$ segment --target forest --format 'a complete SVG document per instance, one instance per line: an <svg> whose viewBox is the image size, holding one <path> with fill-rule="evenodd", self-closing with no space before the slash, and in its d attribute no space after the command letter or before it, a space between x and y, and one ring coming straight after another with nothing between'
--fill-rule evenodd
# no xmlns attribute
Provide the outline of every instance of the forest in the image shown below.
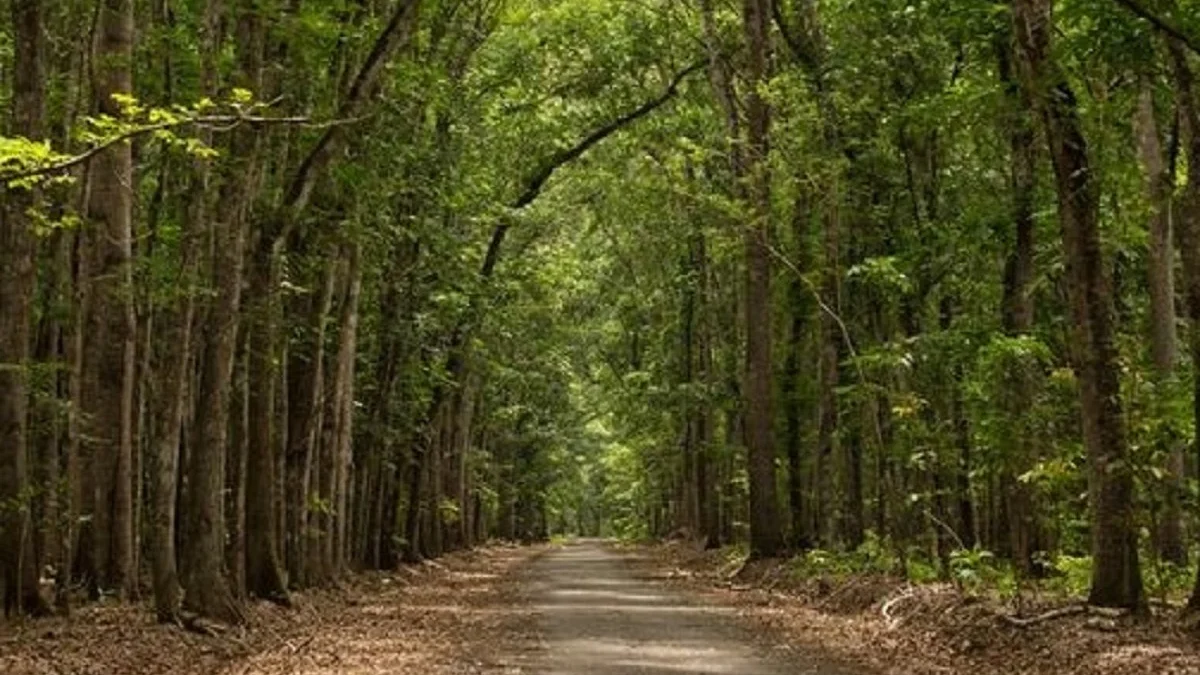
<svg viewBox="0 0 1200 675"><path fill-rule="evenodd" d="M0 29L0 588L7 615L60 613L100 600L151 601L160 621L243 623L250 598L287 605L295 592L498 540L533 542L566 535L687 539L708 547L741 546L753 560L818 552L919 579L1075 579L1090 605L1142 612L1154 598L1175 597L1200 611L1197 421L1200 399L1200 2L1180 0L5 0Z"/></svg>

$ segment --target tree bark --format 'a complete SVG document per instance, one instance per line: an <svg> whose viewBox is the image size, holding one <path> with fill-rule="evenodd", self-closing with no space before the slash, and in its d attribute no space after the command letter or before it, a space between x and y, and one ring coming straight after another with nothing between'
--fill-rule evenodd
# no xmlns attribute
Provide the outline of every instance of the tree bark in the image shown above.
<svg viewBox="0 0 1200 675"><path fill-rule="evenodd" d="M1185 306L1191 326L1188 344L1195 370L1200 362L1200 332L1196 329L1200 324L1200 172L1190 172L1180 203L1177 234L1182 263ZM1173 40L1167 40L1177 104L1180 115L1180 126L1189 166L1200 166L1200 114L1200 104L1195 89L1194 76L1182 45ZM1193 613L1200 612L1200 572L1198 572L1193 590L1188 602L1188 610ZM1193 377L1193 416L1200 421L1200 378ZM1193 450L1200 457L1200 443L1194 443Z"/></svg>
<svg viewBox="0 0 1200 675"><path fill-rule="evenodd" d="M315 545L314 528L309 527L314 470L321 427L322 397L324 386L324 343L332 301L335 277L335 266L329 262L319 273L319 284L310 295L296 298L290 313L300 324L300 334L288 347L288 443L286 453L287 536L285 542L285 557L291 586L307 585L312 561L309 556L310 543Z"/></svg>
<svg viewBox="0 0 1200 675"><path fill-rule="evenodd" d="M112 146L95 156L91 163L88 214L95 228L90 234L89 304L84 342L81 400L86 429L83 435L87 465L83 473L91 483L91 554L95 588L124 597L133 590L133 500L132 483L134 362L136 329L132 297L132 217L133 195L132 147L126 141ZM134 8L132 0L102 0L97 17L93 85L95 104L100 113L120 118L121 106L113 96L133 95L132 67L134 30Z"/></svg>
<svg viewBox="0 0 1200 675"><path fill-rule="evenodd" d="M783 548L776 495L772 391L772 339L770 232L771 210L769 187L768 152L769 113L762 91L768 82L770 0L746 0L743 4L743 23L747 44L747 74L745 167L746 195L750 218L744 233L745 257L746 384L745 388L746 430L750 483L750 557L764 558L778 555Z"/></svg>
<svg viewBox="0 0 1200 675"><path fill-rule="evenodd" d="M333 457L334 469L332 506L334 523L330 527L328 560L333 573L340 574L345 564L344 555L346 534L349 530L350 514L348 492L353 434L354 388L360 301L362 284L361 247L356 243L350 246L347 275L349 282L339 321L339 344L335 377L339 401Z"/></svg>
<svg viewBox="0 0 1200 675"><path fill-rule="evenodd" d="M804 422L811 419L811 406L801 381L806 375L804 365L811 362L813 356L810 337L813 308L810 293L801 274L813 264L809 243L809 224L812 215L809 194L803 187L797 186L801 192L794 201L792 220L794 269L790 270L790 279L788 287L788 307L790 316L788 330L788 344L781 388L781 396L786 407L785 426L785 445L788 468L788 498L791 515L790 547L803 552L814 544L807 520L803 470L805 461L803 447L805 436Z"/></svg>
<svg viewBox="0 0 1200 675"><path fill-rule="evenodd" d="M211 258L208 273L210 292L198 361L197 399L192 439L185 468L187 485L182 502L183 544L181 548L183 567L184 607L205 617L232 623L243 623L245 616L224 575L224 496L233 371L239 336L246 237L245 215L255 182L254 171L255 137L252 130L236 130L229 140L229 152L222 165L219 200L210 231ZM238 69L234 79L239 86L253 87L260 83L261 20L249 3L238 4L236 30ZM261 417L251 428L265 423ZM252 532L247 541L254 543Z"/></svg>
<svg viewBox="0 0 1200 675"><path fill-rule="evenodd" d="M42 613L47 607L38 592L38 567L30 510L33 497L28 461L28 435L27 420L31 310L35 286L34 241L31 222L27 212L37 204L37 193L32 190L0 184L0 588L6 613ZM45 78L42 7L40 0L11 0L12 22L15 32L12 113L12 132L33 140L40 140L44 134Z"/></svg>
<svg viewBox="0 0 1200 675"><path fill-rule="evenodd" d="M1151 353L1157 383L1165 389L1174 378L1177 358L1174 274L1174 248L1172 240L1172 219L1174 180L1162 147L1153 96L1153 83L1148 75L1143 75L1140 82L1138 104L1132 121L1146 183L1146 196L1151 208L1147 268L1150 303L1150 331ZM1155 544L1161 558L1181 566L1187 563L1187 548L1184 542L1181 501L1184 463L1183 443L1178 439L1167 438L1162 449L1166 454L1163 503L1157 517L1159 526L1155 536ZM1170 396L1167 388L1159 396Z"/></svg>
<svg viewBox="0 0 1200 675"><path fill-rule="evenodd" d="M1041 116L1054 169L1074 341L1078 345L1074 368L1079 382L1084 442L1089 458L1093 569L1089 602L1101 606L1140 608L1143 602L1133 507L1133 477L1120 394L1118 357L1114 337L1112 293L1100 243L1098 186L1093 176L1074 94L1050 52L1051 0L1013 0L1013 19L1023 83Z"/></svg>
<svg viewBox="0 0 1200 675"><path fill-rule="evenodd" d="M1021 87L1014 69L1014 36L1007 30L997 37L996 50L1001 81L1004 87L1007 107L1004 127L1009 139L1009 179L1011 195L1011 215L1015 231L1014 245L1007 255L1003 279L1001 307L1001 322L1006 335L1013 337L1027 335L1033 327L1034 308L1031 294L1034 270L1036 155L1032 103L1029 92ZM1030 470L1036 461L1032 439L1029 434L1021 432L1013 435L1006 460L1001 466L999 478L1007 531L1002 543L1020 571L1028 575L1036 572L1034 555L1042 540L1033 486L1016 478ZM1023 429L1030 415L1033 393L1022 376L1005 407L1019 427Z"/></svg>
<svg viewBox="0 0 1200 675"><path fill-rule="evenodd" d="M231 623L242 623L245 617L224 576L224 523L223 508L233 367L237 348L245 236L245 229L240 213L242 203L223 190L221 204L212 227L212 256L210 277L213 291L205 322L203 349L200 354L198 395L193 446L189 450L185 472L187 485L183 501L184 536L182 546L184 598L184 607L206 617ZM239 191L233 181L245 179L226 173L226 190Z"/></svg>

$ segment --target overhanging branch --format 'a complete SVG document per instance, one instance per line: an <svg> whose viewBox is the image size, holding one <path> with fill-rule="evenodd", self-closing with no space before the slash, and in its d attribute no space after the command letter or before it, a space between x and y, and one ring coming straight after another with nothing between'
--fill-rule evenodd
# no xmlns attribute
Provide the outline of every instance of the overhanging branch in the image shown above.
<svg viewBox="0 0 1200 675"><path fill-rule="evenodd" d="M227 115L210 115L192 116L133 128L103 141L81 153L50 163L32 168L13 171L0 171L0 184L41 176L47 176L63 172L87 161L114 146L149 134L192 126L223 132L230 131L244 124L255 126L278 125L295 125L313 128L325 128L355 123L358 119L349 119L315 123L309 117L270 117L239 113Z"/></svg>
<svg viewBox="0 0 1200 675"><path fill-rule="evenodd" d="M1116 2L1147 22L1166 35L1179 41L1196 54L1200 54L1200 40L1189 35L1163 18L1155 14L1137 0L1116 0Z"/></svg>
<svg viewBox="0 0 1200 675"><path fill-rule="evenodd" d="M512 209L519 210L531 204L540 194L545 184L556 170L578 158L606 138L659 108L675 96L682 81L707 65L707 60L701 60L676 73L665 90L659 95L596 129L573 145L550 156L526 182L523 190L516 200L510 205ZM492 275L499 258L500 250L509 227L508 222L502 221L494 229L479 275L486 279Z"/></svg>

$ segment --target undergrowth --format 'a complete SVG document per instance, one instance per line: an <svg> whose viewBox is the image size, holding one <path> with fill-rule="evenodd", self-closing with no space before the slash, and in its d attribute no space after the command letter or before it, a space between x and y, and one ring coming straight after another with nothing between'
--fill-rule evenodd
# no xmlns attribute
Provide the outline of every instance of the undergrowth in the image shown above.
<svg viewBox="0 0 1200 675"><path fill-rule="evenodd" d="M956 549L949 554L948 566L918 547L900 550L889 540L870 533L862 545L852 550L817 548L793 555L786 563L792 581L820 579L836 583L863 576L889 577L917 584L949 581L967 595L995 597L1000 600L1010 600L1021 594L1043 595L1077 599L1086 597L1091 583L1092 559L1087 555L1054 554L1038 556L1037 563L1044 573L1039 577L1023 576L1013 564L980 547ZM1184 601L1190 592L1197 572L1195 564L1182 566L1159 560L1146 551L1143 579L1146 597L1159 602L1175 604ZM722 568L737 569L747 559L748 551L744 544L723 547L719 553ZM1193 562L1200 556L1200 550L1191 555Z"/></svg>

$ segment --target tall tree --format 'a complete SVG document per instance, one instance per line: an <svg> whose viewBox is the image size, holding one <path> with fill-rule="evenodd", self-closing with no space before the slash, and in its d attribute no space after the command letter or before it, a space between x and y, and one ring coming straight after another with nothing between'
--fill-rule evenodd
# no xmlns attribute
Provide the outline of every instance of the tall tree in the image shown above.
<svg viewBox="0 0 1200 675"><path fill-rule="evenodd" d="M1098 184L1094 178L1074 92L1051 52L1052 0L1013 0L1013 19L1023 82L1040 114L1054 171L1075 350L1071 360L1079 382L1084 444L1088 451L1093 569L1089 601L1094 605L1138 608L1143 600L1133 508L1133 477L1120 394L1111 285L1100 241Z"/></svg>
<svg viewBox="0 0 1200 675"><path fill-rule="evenodd" d="M39 199L36 191L23 186L0 184L0 449L0 568L0 590L3 594L5 612L42 611L46 607L39 594L34 531L30 513L34 487L30 479L27 417L31 310L35 287L33 222L30 213ZM32 140L44 136L45 79L43 10L41 0L12 0L10 8L18 37L15 47L11 126L14 132Z"/></svg>
<svg viewBox="0 0 1200 675"><path fill-rule="evenodd" d="M133 304L132 248L134 189L132 145L128 140L114 143L93 158L90 164L87 212L89 218L86 311L80 402L83 407L85 469L81 474L91 487L85 489L86 514L90 519L90 568L95 572L93 582L98 590L123 596L132 591L135 578L133 523L133 407L136 327ZM97 111L118 119L133 94L134 4L131 0L102 0L97 14L92 87Z"/></svg>
<svg viewBox="0 0 1200 675"><path fill-rule="evenodd" d="M750 480L750 545L752 557L773 557L782 551L783 545L776 495L772 389L771 241L771 207L768 159L770 117L765 92L769 77L770 49L770 0L746 0L743 4L743 24L747 48L746 130L744 176L748 220L745 231L745 271L746 381L745 385L746 431Z"/></svg>
<svg viewBox="0 0 1200 675"><path fill-rule="evenodd" d="M1150 206L1148 259L1147 263L1149 299L1151 355L1158 384L1166 390L1174 378L1177 356L1174 270L1175 252L1172 233L1174 178L1161 138L1154 99L1154 86L1150 76L1144 73L1139 80L1138 99L1133 124L1139 157L1145 174L1146 196ZM1187 548L1183 540L1181 497L1184 468L1183 445L1174 437L1165 440L1165 475L1166 489L1155 539L1159 554L1165 559L1177 564L1186 564Z"/></svg>
<svg viewBox="0 0 1200 675"><path fill-rule="evenodd" d="M1200 175L1191 171L1179 203L1178 240L1183 270L1183 291L1187 313L1193 327L1200 326ZM1180 124L1189 163L1200 161L1200 100L1197 96L1193 71L1185 48L1177 39L1167 38L1167 44L1176 100L1180 115ZM1192 357L1194 369L1200 354L1200 332L1193 329L1189 335L1188 347ZM1187 605L1190 612L1200 611L1200 572ZM1200 379L1193 384L1193 416L1200 421ZM1196 451L1200 454L1200 444L1196 444Z"/></svg>

